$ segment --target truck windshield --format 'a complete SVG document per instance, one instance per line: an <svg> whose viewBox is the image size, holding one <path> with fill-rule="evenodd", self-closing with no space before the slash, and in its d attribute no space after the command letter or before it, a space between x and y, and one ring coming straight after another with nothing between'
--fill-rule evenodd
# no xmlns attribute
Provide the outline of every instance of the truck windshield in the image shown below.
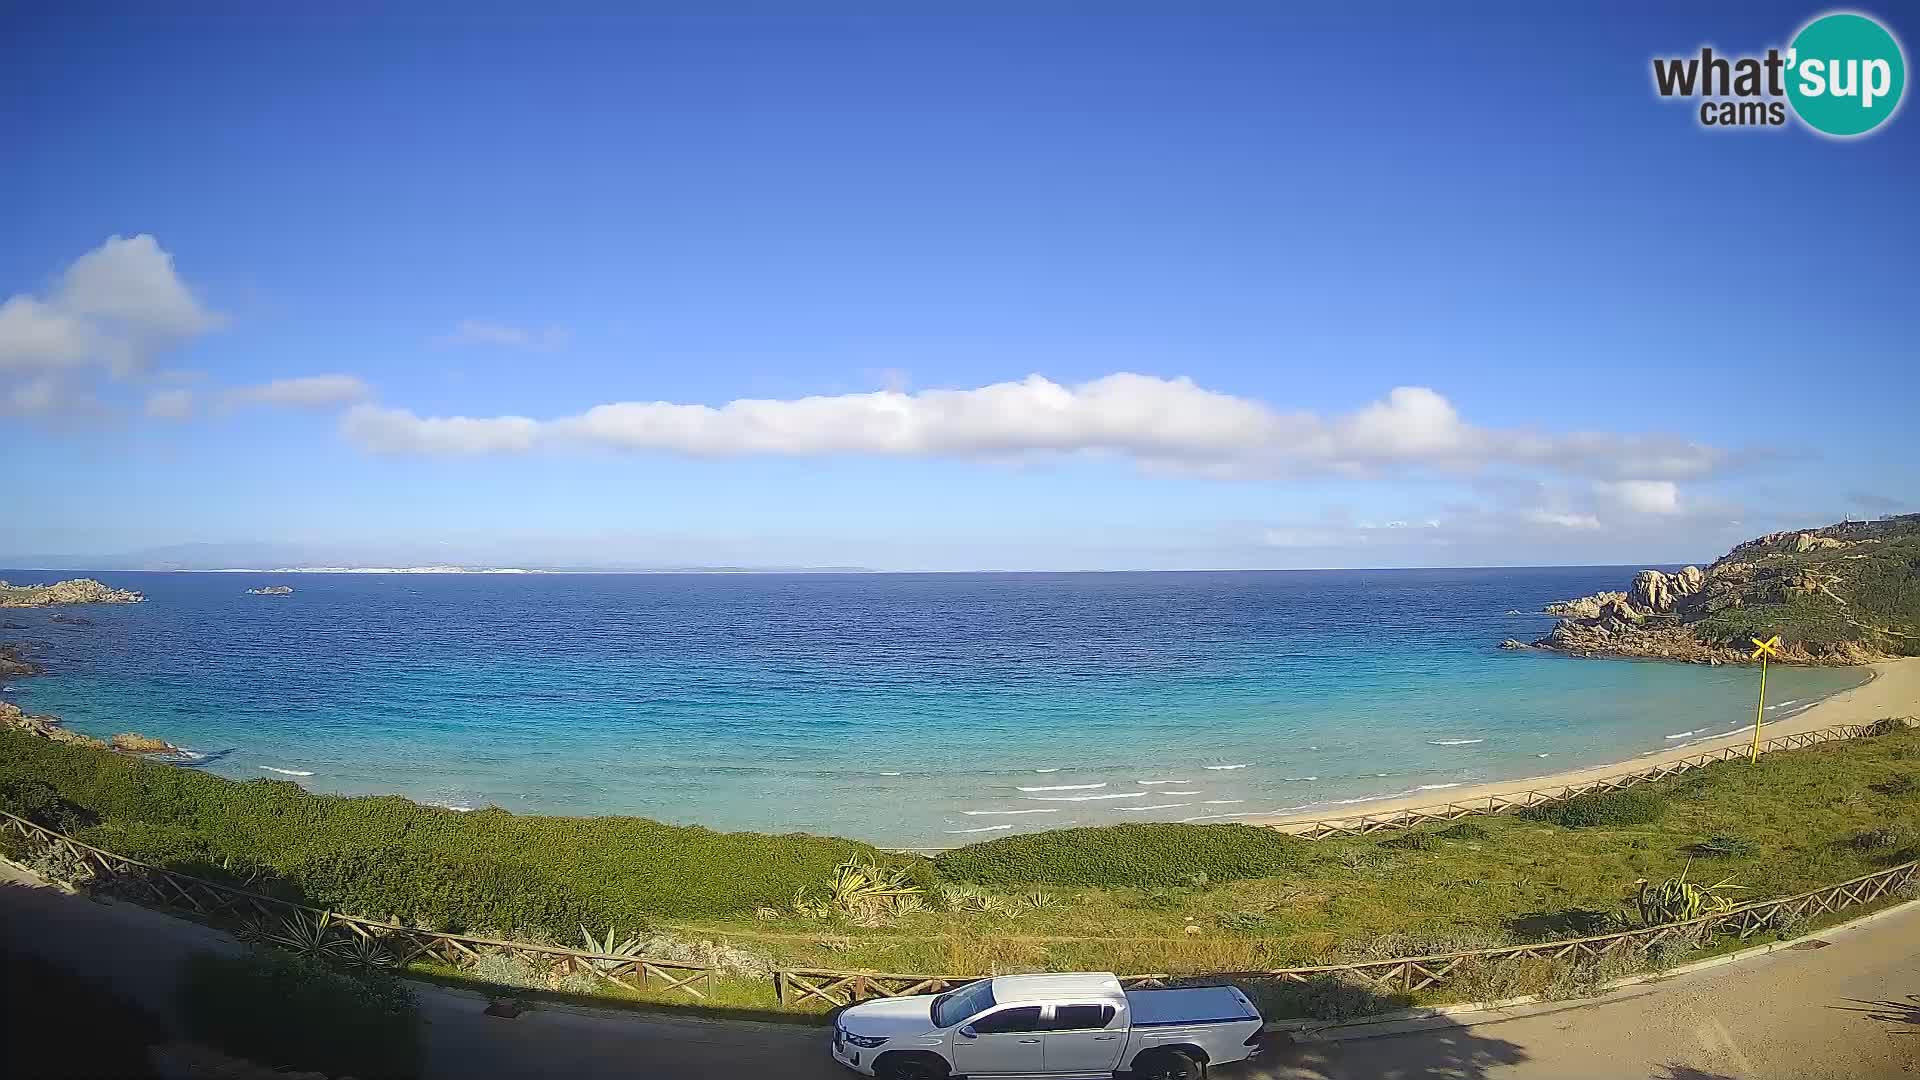
<svg viewBox="0 0 1920 1080"><path fill-rule="evenodd" d="M930 1018L936 1028L950 1027L995 1005L991 979L983 979L939 996L932 1002Z"/></svg>

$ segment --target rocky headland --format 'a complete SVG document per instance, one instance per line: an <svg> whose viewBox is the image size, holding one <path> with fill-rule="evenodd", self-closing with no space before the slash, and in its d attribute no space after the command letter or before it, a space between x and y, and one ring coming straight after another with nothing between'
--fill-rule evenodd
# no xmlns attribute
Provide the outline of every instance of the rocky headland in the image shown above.
<svg viewBox="0 0 1920 1080"><path fill-rule="evenodd" d="M1920 514L1865 522L1847 522L1815 530L1777 532L1742 543L1703 570L1693 565L1671 574L1649 568L1635 574L1627 588L1549 604L1544 613L1562 617L1548 634L1530 644L1509 638L1502 648L1539 648L1577 655L1649 658L1713 664L1749 662L1752 638L1782 637L1782 659L1805 664L1853 665L1920 653Z"/></svg>
<svg viewBox="0 0 1920 1080"><path fill-rule="evenodd" d="M248 595L277 596L291 595L294 591L291 586L281 585L270 585L247 590Z"/></svg>
<svg viewBox="0 0 1920 1080"><path fill-rule="evenodd" d="M113 604L136 603L145 599L138 591L114 589L96 580L83 578L38 585L12 585L0 579L0 607L34 607L105 603Z"/></svg>

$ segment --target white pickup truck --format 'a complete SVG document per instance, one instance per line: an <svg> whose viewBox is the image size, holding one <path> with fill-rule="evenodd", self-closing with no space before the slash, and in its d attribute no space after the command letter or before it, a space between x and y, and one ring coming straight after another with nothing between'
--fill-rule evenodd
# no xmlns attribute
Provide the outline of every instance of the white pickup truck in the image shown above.
<svg viewBox="0 0 1920 1080"><path fill-rule="evenodd" d="M1007 975L978 981L942 994L881 999L850 1006L837 1016L831 1045L834 1059L858 1073L890 1080L944 1080L951 1077L1111 1077L1120 1072L1144 1080L1200 1080L1209 1065L1244 1060L1257 1052L1263 1020L1249 1000L1235 987L1191 987L1124 991L1115 975L1104 973Z"/></svg>

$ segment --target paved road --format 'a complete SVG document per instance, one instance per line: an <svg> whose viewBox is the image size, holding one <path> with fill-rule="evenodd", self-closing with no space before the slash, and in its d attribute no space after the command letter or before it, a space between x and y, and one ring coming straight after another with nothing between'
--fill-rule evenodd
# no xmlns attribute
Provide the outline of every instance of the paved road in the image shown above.
<svg viewBox="0 0 1920 1080"><path fill-rule="evenodd" d="M1883 1080L1920 1076L1920 907L1832 937L1827 947L1788 952L1617 992L1598 1002L1548 1007L1528 1016L1472 1016L1465 1023L1413 1034L1342 1043L1275 1046L1256 1067L1218 1070L1221 1080L1801 1080ZM428 988L421 994L431 1078L564 1076L576 1080L604 1077L845 1079L826 1059L818 1029L672 1019L646 1015L537 1010L509 1020L485 1016L478 996ZM0 939L77 969L109 973L122 990L168 1015L180 959L195 948L235 949L231 940L210 930L124 904L101 904L31 885L10 868L0 866Z"/></svg>

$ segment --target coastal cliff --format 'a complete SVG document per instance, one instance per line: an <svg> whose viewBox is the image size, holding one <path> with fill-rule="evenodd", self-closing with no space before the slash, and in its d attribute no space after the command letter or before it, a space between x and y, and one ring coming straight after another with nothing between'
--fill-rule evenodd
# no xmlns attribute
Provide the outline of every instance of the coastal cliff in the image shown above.
<svg viewBox="0 0 1920 1080"><path fill-rule="evenodd" d="M1650 569L1638 572L1624 591L1608 591L1547 605L1545 613L1563 617L1548 634L1531 644L1509 639L1502 648L1539 648L1572 654L1667 659L1710 664L1748 662L1752 638L1781 637L1784 660L1808 664L1853 665L1920 653L1920 515L1906 515L1869 522L1846 522L1821 529L1772 533L1740 544L1704 570L1692 565L1672 574Z"/></svg>
<svg viewBox="0 0 1920 1080"><path fill-rule="evenodd" d="M137 591L114 589L94 579L72 579L51 584L14 586L0 579L0 607L34 607L102 603L137 603L145 598Z"/></svg>

